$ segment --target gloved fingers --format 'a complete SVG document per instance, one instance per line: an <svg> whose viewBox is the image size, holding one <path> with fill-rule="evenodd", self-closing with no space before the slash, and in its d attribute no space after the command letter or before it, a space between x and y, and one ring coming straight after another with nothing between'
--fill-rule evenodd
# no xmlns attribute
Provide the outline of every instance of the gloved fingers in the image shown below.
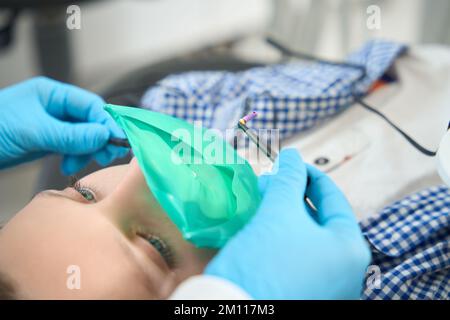
<svg viewBox="0 0 450 320"><path fill-rule="evenodd" d="M90 161L91 159L91 155L83 155L77 156L69 155L65 155L63 158L61 165L61 170L64 175L72 175L76 173L86 166Z"/></svg>
<svg viewBox="0 0 450 320"><path fill-rule="evenodd" d="M61 120L70 120L87 121L94 120L97 113L103 109L104 100L101 97L91 92L75 86L44 77L35 78L40 98L48 113Z"/></svg>
<svg viewBox="0 0 450 320"><path fill-rule="evenodd" d="M123 132L117 125L112 118L103 108L105 104L104 100L98 95L78 87L68 84L63 83L50 79L44 77L36 78L39 94L48 113L56 118L64 121L81 122L93 122L105 125L110 131L113 137L124 138L125 136Z"/></svg>
<svg viewBox="0 0 450 320"><path fill-rule="evenodd" d="M125 138L125 134L115 122L113 119L104 109L105 102L100 96L72 85L66 84L66 102L64 106L65 111L69 116L74 118L79 121L94 122L103 124L111 131L111 136L119 138Z"/></svg>
<svg viewBox="0 0 450 320"><path fill-rule="evenodd" d="M106 166L110 164L117 158L116 153L111 152L109 148L105 148L100 151L94 154L94 158L97 163L101 166Z"/></svg>
<svg viewBox="0 0 450 320"><path fill-rule="evenodd" d="M327 226L354 226L358 227L357 222L352 209L345 196L329 177L318 169L310 165L307 165L307 169L310 182L306 191L306 194L317 209L316 215L318 215L317 220L320 225Z"/></svg>
<svg viewBox="0 0 450 320"><path fill-rule="evenodd" d="M115 159L124 157L128 154L130 150L127 148L119 147L111 145L107 145L106 147L94 154L94 158L98 164L102 166L106 166L112 163Z"/></svg>
<svg viewBox="0 0 450 320"><path fill-rule="evenodd" d="M280 152L279 156L275 162L270 179L269 185L271 190L278 189L288 191L291 187L298 191L297 196L304 194L307 180L307 172L305 164L303 161L301 156L297 150L292 148L284 149ZM294 195L291 191L290 194Z"/></svg>
<svg viewBox="0 0 450 320"><path fill-rule="evenodd" d="M76 173L82 169L90 162L93 157L100 166L106 166L110 164L113 160L117 158L117 154L111 154L107 149L103 149L93 155L65 155L61 164L61 170L63 174L68 175L72 175ZM124 149L123 147L119 149Z"/></svg>
<svg viewBox="0 0 450 320"><path fill-rule="evenodd" d="M123 147L120 147L113 145L108 144L106 147L107 151L113 156L113 159L119 158L123 158L124 157L129 153L131 149Z"/></svg>
<svg viewBox="0 0 450 320"><path fill-rule="evenodd" d="M275 174L268 176L267 180L263 180L263 184L268 180L263 199L260 208L270 208L270 210L261 210L269 214L280 214L294 212L295 214L307 216L306 212L303 208L303 201L306 185L306 168L304 162L296 149L286 149L281 151L279 158L276 164L277 168ZM282 206L286 206L289 208L298 208L298 210L284 210Z"/></svg>
<svg viewBox="0 0 450 320"><path fill-rule="evenodd" d="M76 155L91 154L96 152L105 147L111 134L106 127L97 123L73 123L63 122L52 118L47 124L37 142L38 146L43 150L70 155Z"/></svg>
<svg viewBox="0 0 450 320"><path fill-rule="evenodd" d="M280 155L276 160L272 167L272 168L271 172L266 172L262 174L258 177L258 188L261 195L263 196L271 179L271 177L275 176L278 171L280 163ZM295 149L291 149L294 150L295 152ZM285 149L288 150L290 149ZM284 152L286 151L281 151Z"/></svg>
<svg viewBox="0 0 450 320"><path fill-rule="evenodd" d="M258 186L260 194L263 196L266 190L270 180L271 174L263 174L258 177Z"/></svg>
<svg viewBox="0 0 450 320"><path fill-rule="evenodd" d="M114 159L114 157L107 149L103 149L100 151L93 155L95 160L100 166L106 166L110 164Z"/></svg>

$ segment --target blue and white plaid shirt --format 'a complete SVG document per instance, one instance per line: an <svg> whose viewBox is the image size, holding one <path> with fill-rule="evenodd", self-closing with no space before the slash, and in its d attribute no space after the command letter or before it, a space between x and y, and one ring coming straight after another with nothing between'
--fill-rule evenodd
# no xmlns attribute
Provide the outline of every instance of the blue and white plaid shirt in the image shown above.
<svg viewBox="0 0 450 320"><path fill-rule="evenodd" d="M378 287L374 287L372 282L366 286L362 296L363 299L450 299L450 190L445 186L439 186L430 188L405 198L384 209L379 215L361 223L362 230L372 249L373 260L372 264L378 266L381 272Z"/></svg>
<svg viewBox="0 0 450 320"><path fill-rule="evenodd" d="M222 71L198 72L190 72L169 76L161 81L158 86L149 89L144 95L141 102L143 107L178 117L191 122L201 121L203 126L222 130L234 127L245 112L244 107L246 99L250 102L251 110L258 111L258 117L250 122L249 126L256 129L267 129L278 128L282 139L314 126L321 120L333 115L350 105L352 101L352 85L361 75L361 70L342 66L336 66L319 63L297 62L253 68L246 71L234 73ZM359 95L365 95L373 83L382 77L393 62L405 49L403 45L385 41L377 40L366 43L360 50L348 56L347 62L364 66L367 74L354 86L354 92Z"/></svg>

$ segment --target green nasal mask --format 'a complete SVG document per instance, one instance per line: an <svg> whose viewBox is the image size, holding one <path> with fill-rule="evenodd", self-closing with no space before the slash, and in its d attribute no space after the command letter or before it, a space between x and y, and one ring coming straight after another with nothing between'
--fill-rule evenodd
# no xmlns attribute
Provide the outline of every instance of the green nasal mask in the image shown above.
<svg viewBox="0 0 450 320"><path fill-rule="evenodd" d="M125 132L135 156L144 175L149 188L161 206L181 232L184 238L199 247L220 248L253 216L260 202L260 197L257 185L257 178L247 161L239 156L236 152L217 132L196 126L177 118L143 109L106 104L105 109Z"/></svg>

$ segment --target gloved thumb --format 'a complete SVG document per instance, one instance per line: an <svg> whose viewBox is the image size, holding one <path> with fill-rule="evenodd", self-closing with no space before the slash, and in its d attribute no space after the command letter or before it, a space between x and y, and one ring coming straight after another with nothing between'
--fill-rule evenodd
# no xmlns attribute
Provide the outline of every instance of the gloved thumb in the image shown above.
<svg viewBox="0 0 450 320"><path fill-rule="evenodd" d="M57 120L52 122L52 125L47 127L47 129L42 138L43 147L49 151L69 155L82 155L94 153L102 148L106 145L110 135L110 133L107 127L98 123L71 123Z"/></svg>
<svg viewBox="0 0 450 320"><path fill-rule="evenodd" d="M302 204L306 188L307 174L306 166L297 150L293 149L285 149L282 150L276 163L274 173L264 177L260 177L259 185L260 189L264 193L261 207L268 206L278 207L278 211L283 211L282 206L286 205L290 207L300 206Z"/></svg>
<svg viewBox="0 0 450 320"><path fill-rule="evenodd" d="M258 177L258 188L261 195L263 196L265 192L270 181L272 174L266 173L264 173Z"/></svg>

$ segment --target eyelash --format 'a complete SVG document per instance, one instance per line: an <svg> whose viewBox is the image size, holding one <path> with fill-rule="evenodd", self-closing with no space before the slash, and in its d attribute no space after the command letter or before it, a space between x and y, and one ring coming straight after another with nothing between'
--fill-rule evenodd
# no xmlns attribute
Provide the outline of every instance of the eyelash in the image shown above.
<svg viewBox="0 0 450 320"><path fill-rule="evenodd" d="M94 189L90 187L81 184L81 183L75 176L71 176L70 178L69 187L70 187L77 191L86 201L91 202L96 202L97 200L95 195L96 193Z"/></svg>
<svg viewBox="0 0 450 320"><path fill-rule="evenodd" d="M166 262L167 264L170 268L174 268L175 263L174 261L174 257L172 251L168 245L167 242L160 238L160 237L153 234L141 231L136 231L135 234L140 237L147 241L156 249Z"/></svg>

